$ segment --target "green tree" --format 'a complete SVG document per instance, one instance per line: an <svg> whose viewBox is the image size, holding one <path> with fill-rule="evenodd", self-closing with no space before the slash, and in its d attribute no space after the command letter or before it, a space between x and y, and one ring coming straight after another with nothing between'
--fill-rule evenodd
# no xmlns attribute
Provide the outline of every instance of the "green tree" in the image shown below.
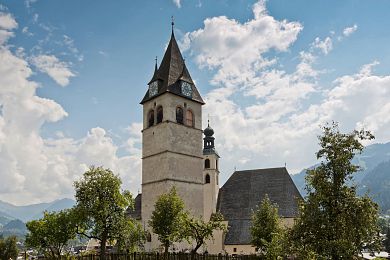
<svg viewBox="0 0 390 260"><path fill-rule="evenodd" d="M29 232L26 236L26 245L30 247L35 248L43 252L52 259L60 259L65 247L70 239L74 239L76 236L76 220L72 210L64 210L57 212L45 212L43 218L36 220L29 221L26 225Z"/></svg>
<svg viewBox="0 0 390 260"><path fill-rule="evenodd" d="M277 250L276 245L277 245L276 241L282 239L282 232L281 221L278 215L278 210L277 205L273 204L272 203L267 195L266 195L257 208L253 213L252 218L252 225L250 229L251 235L251 244L255 247L259 248L263 254L268 255L269 248L272 243L273 255Z"/></svg>
<svg viewBox="0 0 390 260"><path fill-rule="evenodd" d="M122 222L120 230L118 239L117 240L117 246L120 251L133 252L139 251L142 248L145 241L145 233L142 226L140 222L135 220L131 218L127 218Z"/></svg>
<svg viewBox="0 0 390 260"><path fill-rule="evenodd" d="M390 252L390 226L388 226L387 229L386 236L384 242L384 247L386 252Z"/></svg>
<svg viewBox="0 0 390 260"><path fill-rule="evenodd" d="M154 206L154 210L150 219L149 224L152 229L154 233L158 235L158 238L164 247L166 254L170 246L173 242L177 242L183 240L183 234L182 230L184 226L185 221L188 217L188 213L184 209L184 204L183 200L179 197L176 191L175 187L173 187L168 194L162 194L157 200Z"/></svg>
<svg viewBox="0 0 390 260"><path fill-rule="evenodd" d="M374 139L370 132L362 130L346 134L340 133L337 122L323 126L323 135L319 137L320 150L316 154L318 159L322 159L321 164L316 168L307 172L306 183L307 196L300 206L299 216L293 228L292 237L295 242L295 247L306 254L316 254L318 258L335 259L351 259L359 253L365 247L373 250L378 248L379 242L379 229L377 224L378 216L378 206L368 196L358 197L356 193L356 187L352 184L353 174L359 170L359 166L353 164L352 160L356 153L361 153L364 147L360 141Z"/></svg>
<svg viewBox="0 0 390 260"><path fill-rule="evenodd" d="M12 237L4 238L0 238L0 259L2 260L17 259L18 253L18 249L16 243L17 241L15 236L10 236Z"/></svg>
<svg viewBox="0 0 390 260"><path fill-rule="evenodd" d="M133 206L133 199L131 194L128 190L121 191L121 179L109 169L105 169L101 167L91 167L88 171L84 173L82 179L74 183L76 194L76 204L75 208L78 214L79 222L77 233L100 241L100 259L105 259L106 253L106 243L115 241L123 236L123 226L129 218L127 217L126 210L129 206Z"/></svg>
<svg viewBox="0 0 390 260"><path fill-rule="evenodd" d="M285 259L285 255L286 256L289 249L289 230L284 228L280 228L280 229L277 233L273 233L272 237L271 242L266 242L266 253L265 258L266 260ZM306 259L311 259L309 258L303 258Z"/></svg>
<svg viewBox="0 0 390 260"><path fill-rule="evenodd" d="M200 247L204 244L206 240L213 238L213 231L218 230L227 231L227 226L222 221L224 220L221 213L218 212L211 215L210 221L206 222L202 219L194 217L190 217L185 219L183 231L184 236L188 242L196 241L196 246L191 252L195 254Z"/></svg>

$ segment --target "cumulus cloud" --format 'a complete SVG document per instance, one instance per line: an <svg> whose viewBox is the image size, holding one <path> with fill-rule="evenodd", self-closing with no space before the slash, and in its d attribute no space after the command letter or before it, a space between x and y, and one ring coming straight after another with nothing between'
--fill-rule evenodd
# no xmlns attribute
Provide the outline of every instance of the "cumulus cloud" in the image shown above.
<svg viewBox="0 0 390 260"><path fill-rule="evenodd" d="M141 153L139 148L140 144L140 124L134 123L129 127L128 140L121 145L116 145L104 128L94 127L85 136L77 139L59 133L53 138L42 138L41 133L43 125L60 121L70 115L54 100L39 97L36 92L39 84L29 79L33 73L29 60L38 68L51 76L61 85L68 85L68 78L74 75L69 69L68 65L60 61L54 56L42 55L27 59L21 54L22 50L18 49L13 52L7 45L6 40L12 36L8 36L0 46L0 174L1 178L0 187L0 195L3 200L19 204L39 202L73 196L73 182L91 165L110 167L114 172L119 174L124 182L122 187L136 191L140 184ZM11 30L17 28L17 23L10 14L2 14L0 28L12 34ZM121 148L126 150L125 155L119 156Z"/></svg>
<svg viewBox="0 0 390 260"><path fill-rule="evenodd" d="M288 51L303 27L299 22L278 21L268 14L263 1L259 1L252 7L254 18L244 23L223 16L205 19L203 28L187 33L184 38L182 44L201 69L209 69L213 74L210 84L215 87L204 96L206 103L204 112L211 115L211 124L215 131L217 148L222 156L224 171L231 172L234 163L245 164L246 168L275 167L282 166L286 163L291 172L297 172L315 162L315 152L317 148L317 136L320 132L319 126L330 120L340 121L343 129L347 131L364 126L374 131L377 136L377 141L389 140L390 136L384 129L389 129L389 89L388 76L379 76L372 73L374 63L363 66L357 73L336 78L330 88L319 85L319 78L327 71L319 71L314 67L319 55L328 55L333 48L332 34L324 39L317 38L304 50L299 53L299 58L293 71L282 70L278 60L270 55L271 51ZM222 181L228 176L222 174Z"/></svg>
<svg viewBox="0 0 390 260"><path fill-rule="evenodd" d="M32 57L32 62L41 72L46 73L58 84L63 87L68 85L69 83L70 78L75 76L75 75L70 69L70 64L59 60L56 56L52 55L48 55L42 54L44 55L40 55Z"/></svg>
<svg viewBox="0 0 390 260"><path fill-rule="evenodd" d="M190 54L194 56L197 64L202 68L216 69L217 71L212 82L214 84L223 84L232 86L246 83L246 79L252 77L251 72L255 69L259 69L273 63L274 62L261 56L269 50L286 51L291 44L297 39L298 34L303 28L301 24L297 22L278 21L268 14L265 5L265 1L260 1L253 6L253 12L254 18L244 23L241 23L233 19L223 16L208 18L204 21L204 28L185 34L182 46L185 48L191 46L190 50Z"/></svg>
<svg viewBox="0 0 390 260"><path fill-rule="evenodd" d="M352 34L357 30L358 26L355 24L351 27L346 27L343 31L343 35L346 37L350 36Z"/></svg>

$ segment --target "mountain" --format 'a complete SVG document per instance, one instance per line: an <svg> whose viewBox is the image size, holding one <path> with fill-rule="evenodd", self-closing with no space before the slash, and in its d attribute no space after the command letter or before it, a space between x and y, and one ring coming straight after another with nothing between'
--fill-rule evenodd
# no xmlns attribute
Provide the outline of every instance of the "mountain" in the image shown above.
<svg viewBox="0 0 390 260"><path fill-rule="evenodd" d="M356 164L361 166L362 170L354 175L353 182L358 186L358 194L363 195L366 191L372 197L375 202L377 202L383 212L390 210L390 142L383 144L375 144L367 146L361 154L356 155L353 161ZM305 196L306 193L304 189L305 185L305 177L307 169L305 169L300 172L291 176L295 184L302 195ZM318 164L307 168L311 169L319 165Z"/></svg>
<svg viewBox="0 0 390 260"><path fill-rule="evenodd" d="M383 162L379 164L362 179L359 186L358 192L361 194L367 193L371 196L374 201L378 203L383 211L390 211L390 161L386 161L388 162Z"/></svg>
<svg viewBox="0 0 390 260"><path fill-rule="evenodd" d="M0 217L7 217L13 219L19 219L25 222L33 219L37 219L43 216L43 211L58 211L64 209L71 208L76 203L73 200L65 198L65 199L56 200L52 202L48 203L42 203L23 206L16 206L6 202L0 201Z"/></svg>
<svg viewBox="0 0 390 260"><path fill-rule="evenodd" d="M25 223L20 220L16 219L17 220L12 220L6 224L6 225L1 228L0 229L0 233L5 237L9 236L14 235L18 237L24 237L27 233L27 229Z"/></svg>
<svg viewBox="0 0 390 260"><path fill-rule="evenodd" d="M15 218L13 218L13 217L9 215L4 212L0 212L0 228L7 224L8 223Z"/></svg>

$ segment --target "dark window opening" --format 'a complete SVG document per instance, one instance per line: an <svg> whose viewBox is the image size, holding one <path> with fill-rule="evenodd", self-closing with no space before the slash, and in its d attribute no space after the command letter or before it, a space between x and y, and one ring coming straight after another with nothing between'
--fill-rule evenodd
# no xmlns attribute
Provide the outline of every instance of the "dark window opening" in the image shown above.
<svg viewBox="0 0 390 260"><path fill-rule="evenodd" d="M183 109L181 107L177 107L176 110L176 119L177 123L182 124L183 124Z"/></svg>
<svg viewBox="0 0 390 260"><path fill-rule="evenodd" d="M205 182L206 184L210 183L210 175L208 174L206 174L205 178Z"/></svg>
<svg viewBox="0 0 390 260"><path fill-rule="evenodd" d="M206 170L208 168L210 168L210 161L211 160L207 159L205 161L205 166Z"/></svg>
<svg viewBox="0 0 390 260"><path fill-rule="evenodd" d="M233 248L233 252L237 252L237 248Z"/></svg>
<svg viewBox="0 0 390 260"><path fill-rule="evenodd" d="M154 124L154 112L155 111L151 110L148 115L148 127L153 126Z"/></svg>
<svg viewBox="0 0 390 260"><path fill-rule="evenodd" d="M163 120L163 109L160 105L160 107L158 107L157 112L157 124L162 122Z"/></svg>
<svg viewBox="0 0 390 260"><path fill-rule="evenodd" d="M151 242L152 238L151 237L151 233L148 232L147 237L147 242Z"/></svg>
<svg viewBox="0 0 390 260"><path fill-rule="evenodd" d="M218 160L216 160L216 168L218 171Z"/></svg>

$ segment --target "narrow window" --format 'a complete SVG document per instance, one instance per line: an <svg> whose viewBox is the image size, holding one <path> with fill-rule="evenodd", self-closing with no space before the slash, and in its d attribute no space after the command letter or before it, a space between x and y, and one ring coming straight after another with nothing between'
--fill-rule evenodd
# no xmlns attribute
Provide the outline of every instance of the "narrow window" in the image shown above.
<svg viewBox="0 0 390 260"><path fill-rule="evenodd" d="M147 234L147 242L151 242L152 238L151 239L151 234L149 231Z"/></svg>
<svg viewBox="0 0 390 260"><path fill-rule="evenodd" d="M207 159L205 161L205 166L206 170L208 168L210 168L210 161L211 160Z"/></svg>
<svg viewBox="0 0 390 260"><path fill-rule="evenodd" d="M183 124L183 109L181 107L177 107L176 110L176 119L177 123L182 124Z"/></svg>
<svg viewBox="0 0 390 260"><path fill-rule="evenodd" d="M154 110L151 110L148 114L148 127L149 127L154 125Z"/></svg>
<svg viewBox="0 0 390 260"><path fill-rule="evenodd" d="M218 160L216 160L216 168L218 171Z"/></svg>
<svg viewBox="0 0 390 260"><path fill-rule="evenodd" d="M208 174L206 174L205 178L205 182L206 184L210 183L210 175Z"/></svg>
<svg viewBox="0 0 390 260"><path fill-rule="evenodd" d="M193 114L191 110L187 110L186 115L186 125L193 127L194 125L194 118Z"/></svg>
<svg viewBox="0 0 390 260"><path fill-rule="evenodd" d="M233 248L233 252L237 252L237 248Z"/></svg>
<svg viewBox="0 0 390 260"><path fill-rule="evenodd" d="M157 124L162 122L163 118L163 110L162 106L161 106L157 108Z"/></svg>

